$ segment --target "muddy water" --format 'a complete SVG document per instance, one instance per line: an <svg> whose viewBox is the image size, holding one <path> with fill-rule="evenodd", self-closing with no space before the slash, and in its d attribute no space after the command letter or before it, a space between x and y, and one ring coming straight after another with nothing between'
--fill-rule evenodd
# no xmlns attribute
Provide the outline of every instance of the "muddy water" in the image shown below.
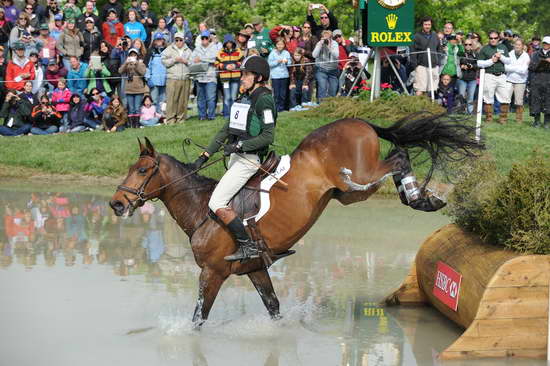
<svg viewBox="0 0 550 366"><path fill-rule="evenodd" d="M103 197L69 193L25 193L0 191L2 222L0 237L0 365L354 365L438 365L437 354L457 338L461 331L431 308L383 308L378 303L405 278L422 238L449 221L444 215L418 213L400 205L397 200L374 199L347 208L333 202L309 233L295 247L297 254L276 264L270 269L284 318L274 323L270 319L247 277L233 277L225 283L208 321L201 332L192 331L190 320L196 297L198 272L187 239L159 204L145 206L130 219L125 220L112 216ZM536 364L531 361L510 361L505 364ZM483 364L504 364L500 361Z"/></svg>

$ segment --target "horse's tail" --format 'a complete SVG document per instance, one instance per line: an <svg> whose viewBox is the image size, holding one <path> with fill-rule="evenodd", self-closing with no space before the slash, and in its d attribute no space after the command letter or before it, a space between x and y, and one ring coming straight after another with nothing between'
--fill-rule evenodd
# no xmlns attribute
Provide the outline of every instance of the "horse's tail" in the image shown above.
<svg viewBox="0 0 550 366"><path fill-rule="evenodd" d="M424 184L428 183L431 178L434 168L443 166L445 162L456 161L478 156L481 150L485 148L483 142L475 140L475 127L467 124L467 119L463 117L453 117L446 114L432 114L425 112L420 112L408 116L398 121L386 128L378 126L366 121L375 131L379 137L389 141L397 147L408 149L418 149L425 150L429 155L432 164Z"/></svg>

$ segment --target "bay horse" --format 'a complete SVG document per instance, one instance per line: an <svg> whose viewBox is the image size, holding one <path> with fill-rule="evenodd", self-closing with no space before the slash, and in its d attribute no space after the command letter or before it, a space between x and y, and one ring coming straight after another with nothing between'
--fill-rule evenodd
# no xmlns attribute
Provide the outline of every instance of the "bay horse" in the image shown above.
<svg viewBox="0 0 550 366"><path fill-rule="evenodd" d="M365 200L376 192L384 178L393 175L397 188L401 185L399 176L412 171L407 150L418 149L427 151L432 162L432 167L422 188L426 186L434 168L444 161L474 156L482 146L473 139L473 128L441 116L424 114L403 119L386 128L358 119L342 119L323 126L309 133L291 155L291 167L284 177L287 188L275 183L270 192L271 207L257 225L266 243L273 253L285 253L312 227L330 200L334 198L345 205ZM227 262L223 258L237 250L233 238L225 227L209 217L208 200L216 184L215 180L196 174L192 164L185 164L168 155L158 153L146 137L144 146L138 138L140 151L138 161L130 167L127 176L112 197L110 204L116 215L131 214L147 200L158 198L164 203L173 218L188 236L197 265L201 268L198 297L192 321L198 329L207 318L222 284L232 274L246 274L254 285L272 319L280 318L279 305L268 271L260 258L242 262ZM411 207L427 211L437 210L445 205L427 196L426 190L422 189L418 205ZM379 137L391 141L394 147L385 160L380 160ZM403 204L410 204L402 198Z"/></svg>

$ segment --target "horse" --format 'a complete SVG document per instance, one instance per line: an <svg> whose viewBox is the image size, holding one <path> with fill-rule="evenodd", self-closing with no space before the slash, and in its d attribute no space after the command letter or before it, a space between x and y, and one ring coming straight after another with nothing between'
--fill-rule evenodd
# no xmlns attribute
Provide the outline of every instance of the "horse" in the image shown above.
<svg viewBox="0 0 550 366"><path fill-rule="evenodd" d="M386 177L393 176L397 188L401 189L401 178L412 173L408 150L427 150L432 166L422 187L416 191L418 198L412 204L400 193L402 202L416 209L435 211L445 204L429 195L425 188L432 175L433 170L446 161L475 157L483 145L473 139L474 128L441 116L425 114L402 119L385 128L360 119L341 119L318 128L305 137L291 155L291 167L284 177L287 186L275 184L269 193L271 202L270 210L258 221L257 226L268 248L274 253L285 253L311 228L332 198L346 205L365 200L377 191ZM116 215L130 215L147 200L160 199L177 223L189 238L196 263L200 268L198 297L193 316L193 323L197 329L206 321L222 284L232 274L247 275L255 287L272 319L280 319L279 303L266 267L261 258L240 262L228 262L223 258L236 250L234 239L223 225L209 216L208 201L217 181L197 174L192 164L185 164L171 156L157 152L149 139L145 138L145 145L138 139L140 152L137 162L130 167L127 176L111 198L110 205ZM391 141L393 148L384 160L380 160L379 138Z"/></svg>

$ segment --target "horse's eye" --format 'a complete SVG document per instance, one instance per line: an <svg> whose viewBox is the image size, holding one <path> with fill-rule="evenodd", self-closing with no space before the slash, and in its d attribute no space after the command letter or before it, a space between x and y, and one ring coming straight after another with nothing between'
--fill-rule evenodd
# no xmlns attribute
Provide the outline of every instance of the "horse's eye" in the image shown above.
<svg viewBox="0 0 550 366"><path fill-rule="evenodd" d="M147 170L147 168L141 167L143 168L139 168L138 172L141 174L145 174Z"/></svg>

